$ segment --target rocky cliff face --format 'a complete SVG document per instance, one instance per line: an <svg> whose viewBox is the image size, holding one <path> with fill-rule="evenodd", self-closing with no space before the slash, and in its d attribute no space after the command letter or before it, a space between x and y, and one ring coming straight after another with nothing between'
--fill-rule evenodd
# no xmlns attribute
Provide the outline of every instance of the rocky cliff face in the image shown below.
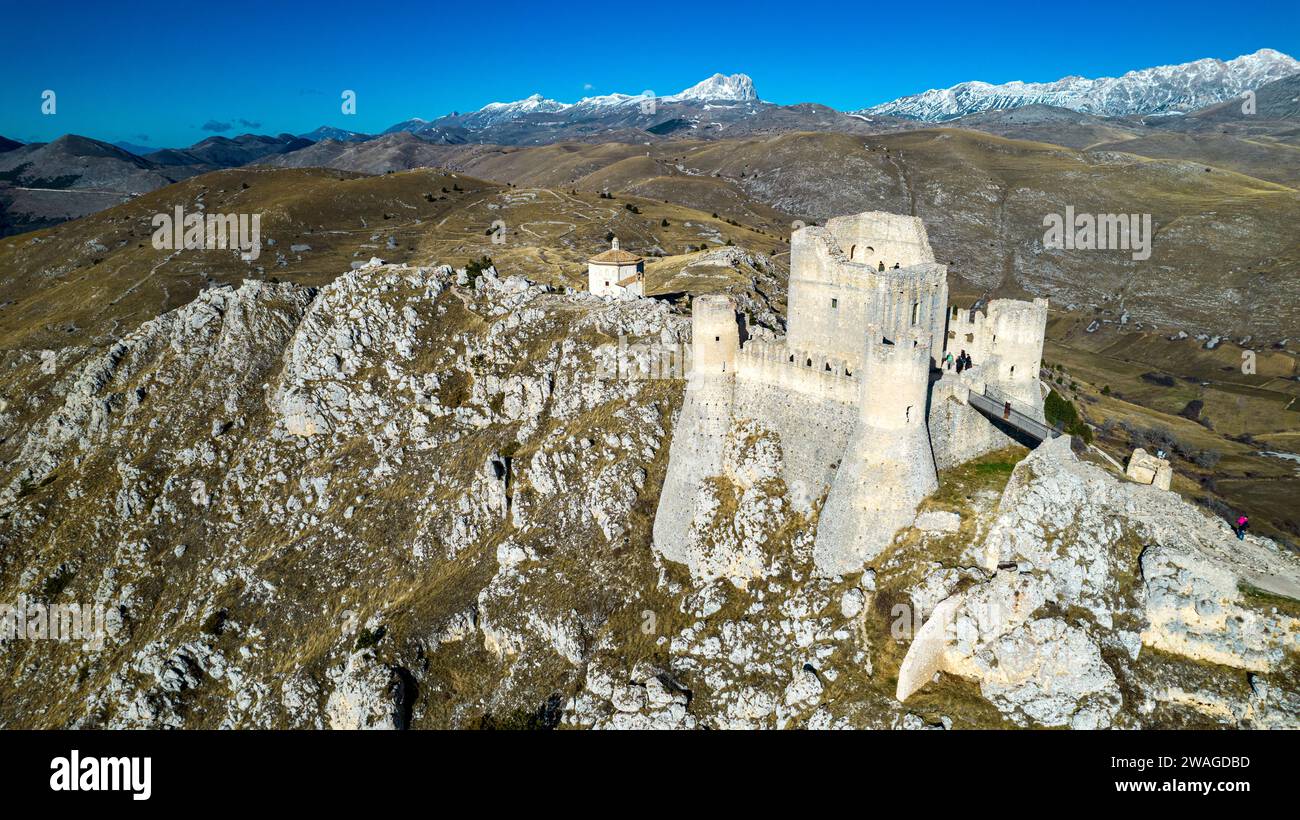
<svg viewBox="0 0 1300 820"><path fill-rule="evenodd" d="M1295 558L1258 539L1240 544L1195 510L1171 512L1177 497L1129 484L1055 451L1034 454L1011 473L1012 449L941 473L939 490L866 573L820 579L811 572L816 516L784 505L773 442L758 429L736 428L727 456L741 482L717 485L699 505L697 549L690 567L657 559L649 536L682 389L681 382L608 378L619 339L679 343L689 335L687 320L658 301L608 302L486 272L474 279L448 268L408 268L375 263L316 289L256 282L204 291L194 302L142 325L106 350L7 351L0 363L0 604L103 606L107 633L103 646L19 636L0 638L0 726L245 727L906 727L996 725L1277 725L1297 722ZM915 628L980 597L999 598L1025 587L1020 614L953 650L939 641L940 664L902 704L895 697Z"/></svg>

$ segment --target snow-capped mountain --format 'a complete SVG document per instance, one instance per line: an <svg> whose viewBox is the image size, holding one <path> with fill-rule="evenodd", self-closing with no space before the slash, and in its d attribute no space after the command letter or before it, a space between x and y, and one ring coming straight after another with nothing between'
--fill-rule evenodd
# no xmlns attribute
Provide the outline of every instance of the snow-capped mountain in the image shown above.
<svg viewBox="0 0 1300 820"><path fill-rule="evenodd" d="M536 93L522 100L511 102L492 102L475 112L463 115L459 124L468 128L478 128L489 127L498 123L515 119L532 114L541 114L562 112L572 107L572 105L543 97L540 93Z"/></svg>
<svg viewBox="0 0 1300 820"><path fill-rule="evenodd" d="M752 79L747 74L736 74L728 76L716 72L714 75L679 93L665 98L669 102L698 101L702 102L719 101L728 101L749 102L758 100Z"/></svg>
<svg viewBox="0 0 1300 820"><path fill-rule="evenodd" d="M302 138L318 142L326 139L344 142L355 142L369 140L371 135L330 126L320 126L314 130L298 135Z"/></svg>
<svg viewBox="0 0 1300 820"><path fill-rule="evenodd" d="M463 114L454 114L432 121L416 118L391 126L385 133L404 131L420 134L451 124L472 131L479 131L521 120L535 120L546 115L554 115L566 122L608 115L640 112L648 99L655 99L655 109L660 105L674 103L693 105L715 102L759 102L752 79L744 74L725 75L718 73L674 95L658 96L650 92L631 94L617 93L587 97L573 103L560 102L536 93L524 99L511 102L493 102L475 111Z"/></svg>
<svg viewBox="0 0 1300 820"><path fill-rule="evenodd" d="M1032 104L1045 104L1103 116L1121 116L1137 114L1179 114L1221 102L1300 71L1300 61L1273 49L1264 49L1230 60L1204 59L1182 64L1131 71L1118 78L1106 77L1093 79L1072 76L1048 83L1011 82L997 85L977 81L965 82L946 89L935 89L865 109L860 114L887 115L923 121L945 121L983 110L1015 108Z"/></svg>

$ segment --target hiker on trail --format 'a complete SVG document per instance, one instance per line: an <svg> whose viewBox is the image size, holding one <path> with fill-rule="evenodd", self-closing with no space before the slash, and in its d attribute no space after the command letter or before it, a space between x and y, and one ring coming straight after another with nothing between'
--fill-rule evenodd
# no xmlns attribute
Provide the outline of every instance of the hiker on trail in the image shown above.
<svg viewBox="0 0 1300 820"><path fill-rule="evenodd" d="M1238 540L1244 540L1245 531L1249 525L1249 518L1244 514L1237 519L1235 530Z"/></svg>

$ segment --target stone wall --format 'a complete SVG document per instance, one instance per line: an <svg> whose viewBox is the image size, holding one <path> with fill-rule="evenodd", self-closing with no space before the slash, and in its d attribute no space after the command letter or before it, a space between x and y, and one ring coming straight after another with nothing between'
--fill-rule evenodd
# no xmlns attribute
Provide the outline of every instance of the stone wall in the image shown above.
<svg viewBox="0 0 1300 820"><path fill-rule="evenodd" d="M1015 443L1011 438L1003 433L983 415L969 405L967 398L971 388L967 381L946 371L942 378L932 384L928 417L928 428L936 469L947 470L973 459Z"/></svg>
<svg viewBox="0 0 1300 820"><path fill-rule="evenodd" d="M754 389L742 379L738 381L735 411L738 419L756 419L780 437L782 456L782 475L792 505L797 511L808 514L825 493L845 452L857 416L857 404L822 398L814 398L804 393Z"/></svg>
<svg viewBox="0 0 1300 820"><path fill-rule="evenodd" d="M856 403L860 388L860 380L845 360L829 356L818 351L794 349L781 342L752 339L747 342L737 358L736 368L741 378L750 383L754 391L796 392L814 399L823 399L845 403Z"/></svg>
<svg viewBox="0 0 1300 820"><path fill-rule="evenodd" d="M954 360L964 350L977 365L985 361L987 352L985 328L986 315L978 310L965 308L951 307L949 311L947 338L947 352L952 353Z"/></svg>

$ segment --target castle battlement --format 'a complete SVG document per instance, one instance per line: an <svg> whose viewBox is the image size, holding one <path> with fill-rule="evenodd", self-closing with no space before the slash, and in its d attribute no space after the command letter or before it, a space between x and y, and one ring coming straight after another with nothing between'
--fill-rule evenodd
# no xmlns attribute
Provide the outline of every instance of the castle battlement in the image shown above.
<svg viewBox="0 0 1300 820"><path fill-rule="evenodd" d="M860 380L845 360L812 350L791 348L782 340L767 340L751 339L746 342L737 358L736 372L739 380L756 383L755 389L775 388L788 391L794 391L816 399L824 399L846 404L856 404L860 390Z"/></svg>

